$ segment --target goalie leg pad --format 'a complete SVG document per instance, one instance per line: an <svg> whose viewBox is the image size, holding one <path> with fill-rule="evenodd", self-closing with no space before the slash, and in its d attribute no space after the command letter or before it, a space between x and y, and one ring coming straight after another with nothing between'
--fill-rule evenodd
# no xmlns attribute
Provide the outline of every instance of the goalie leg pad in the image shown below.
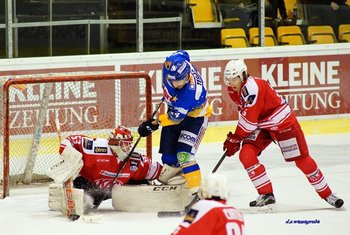
<svg viewBox="0 0 350 235"><path fill-rule="evenodd" d="M49 190L48 205L49 209L55 211L61 211L62 205L62 204L64 200L63 195L64 197L63 190L63 185L54 183L49 185Z"/></svg>
<svg viewBox="0 0 350 235"><path fill-rule="evenodd" d="M49 184L49 192L48 205L50 210L57 211L61 211L63 215L66 215L67 208L65 199L64 194L64 189L62 184L53 183L55 184ZM82 215L84 211L88 205L88 200L84 194L84 190L80 189L73 188L72 192L73 194L74 201L77 215Z"/></svg>
<svg viewBox="0 0 350 235"><path fill-rule="evenodd" d="M189 192L185 185L162 185L158 186L150 185L127 185L119 186L115 185L112 190L112 204L114 209L119 211L132 212L147 212L170 211L182 211L189 204L192 199L192 196ZM167 203L158 203L161 201Z"/></svg>
<svg viewBox="0 0 350 235"><path fill-rule="evenodd" d="M54 183L61 183L65 182L71 177L75 178L78 174L82 168L83 166L82 154L71 146L72 145L67 145L63 152L62 153L60 162L51 167L50 171L46 174L56 182Z"/></svg>

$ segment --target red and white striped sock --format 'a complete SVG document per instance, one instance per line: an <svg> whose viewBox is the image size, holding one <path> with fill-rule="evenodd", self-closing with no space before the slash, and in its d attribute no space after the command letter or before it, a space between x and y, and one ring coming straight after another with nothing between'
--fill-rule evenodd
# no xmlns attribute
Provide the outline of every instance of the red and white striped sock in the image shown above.
<svg viewBox="0 0 350 235"><path fill-rule="evenodd" d="M323 175L322 171L318 168L313 172L311 174L307 174L306 176L311 185L313 186L315 190L319 195L323 199L329 196L332 192L326 180Z"/></svg>
<svg viewBox="0 0 350 235"><path fill-rule="evenodd" d="M247 173L253 184L257 190L259 194L263 194L272 193L273 191L271 182L267 175L265 168L262 164L259 163L254 165L253 166L246 169Z"/></svg>

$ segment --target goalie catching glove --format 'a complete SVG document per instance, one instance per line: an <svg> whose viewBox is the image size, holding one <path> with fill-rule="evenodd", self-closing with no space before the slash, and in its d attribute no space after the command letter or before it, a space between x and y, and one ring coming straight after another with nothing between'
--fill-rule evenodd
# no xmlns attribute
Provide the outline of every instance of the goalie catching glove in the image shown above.
<svg viewBox="0 0 350 235"><path fill-rule="evenodd" d="M239 152L241 141L242 141L242 137L238 136L239 135L234 134L231 132L230 131L227 135L227 137L223 145L223 150L226 151L227 156L231 156L235 154L238 150Z"/></svg>
<svg viewBox="0 0 350 235"><path fill-rule="evenodd" d="M154 121L156 120L153 118L151 118L141 124L138 128L138 132L141 137L145 137L149 136L152 132L156 131L159 127L159 124L152 124L153 120Z"/></svg>

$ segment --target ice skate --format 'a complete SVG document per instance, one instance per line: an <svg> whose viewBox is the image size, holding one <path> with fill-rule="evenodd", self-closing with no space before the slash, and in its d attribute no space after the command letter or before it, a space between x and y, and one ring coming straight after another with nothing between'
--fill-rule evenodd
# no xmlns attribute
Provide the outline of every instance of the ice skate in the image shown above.
<svg viewBox="0 0 350 235"><path fill-rule="evenodd" d="M269 193L267 194L263 194L258 196L258 197L255 201L251 201L249 205L251 206L249 207L259 207L266 206L270 204L274 204L276 201L273 193Z"/></svg>
<svg viewBox="0 0 350 235"><path fill-rule="evenodd" d="M269 194L265 194L259 195L257 199L253 201L251 201L249 205L252 213L269 213L274 211L275 209L275 205L276 201L273 193L267 193Z"/></svg>
<svg viewBox="0 0 350 235"><path fill-rule="evenodd" d="M333 194L329 195L327 198L323 199L328 202L331 205L336 208L341 208L343 206L344 202L344 201Z"/></svg>

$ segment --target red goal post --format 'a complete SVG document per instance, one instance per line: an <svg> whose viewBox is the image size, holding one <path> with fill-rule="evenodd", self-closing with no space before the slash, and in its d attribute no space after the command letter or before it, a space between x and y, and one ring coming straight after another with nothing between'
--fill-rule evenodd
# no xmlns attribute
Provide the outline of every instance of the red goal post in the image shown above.
<svg viewBox="0 0 350 235"><path fill-rule="evenodd" d="M59 139L72 134L82 134L92 137L108 138L110 132L118 125L123 125L132 129L135 141L138 137L137 128L142 121L151 116L152 110L152 98L151 79L147 73L127 72L122 73L114 72L79 72L77 73L59 73L6 76L0 77L1 88L0 93L0 99L2 103L0 110L1 125L0 144L0 182L1 186L0 198L8 197L10 185L20 185L35 182L49 180L46 174L50 167L59 160L58 152L60 143ZM143 153L151 158L152 150L151 137L142 138L135 151Z"/></svg>

